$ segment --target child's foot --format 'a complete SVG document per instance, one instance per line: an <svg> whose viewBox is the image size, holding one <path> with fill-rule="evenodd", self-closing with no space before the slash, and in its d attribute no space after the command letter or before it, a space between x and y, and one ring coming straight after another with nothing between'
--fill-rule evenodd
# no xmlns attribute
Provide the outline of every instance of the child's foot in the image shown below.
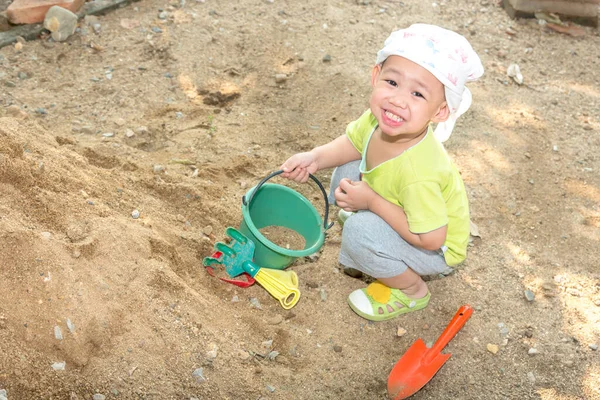
<svg viewBox="0 0 600 400"><path fill-rule="evenodd" d="M383 321L391 319L399 315L425 308L428 304L430 299L429 291L426 296L420 299L412 299L398 289L391 288L379 282L373 282L366 288L356 290L349 295L348 302L351 308L359 315L369 320L376 321Z"/></svg>

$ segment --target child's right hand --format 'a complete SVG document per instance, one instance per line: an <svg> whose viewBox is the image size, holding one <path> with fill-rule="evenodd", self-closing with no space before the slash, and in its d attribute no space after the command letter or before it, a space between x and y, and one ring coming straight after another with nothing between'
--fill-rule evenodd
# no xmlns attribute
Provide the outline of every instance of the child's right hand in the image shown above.
<svg viewBox="0 0 600 400"><path fill-rule="evenodd" d="M284 171L281 175L282 177L301 183L305 183L309 178L309 174L315 173L318 169L315 155L311 152L306 152L302 153L298 153L292 156L281 165L280 169Z"/></svg>

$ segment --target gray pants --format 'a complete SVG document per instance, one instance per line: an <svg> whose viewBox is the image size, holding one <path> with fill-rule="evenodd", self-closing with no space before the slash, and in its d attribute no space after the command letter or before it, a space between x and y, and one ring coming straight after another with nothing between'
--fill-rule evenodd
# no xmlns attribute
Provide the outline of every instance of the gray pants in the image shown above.
<svg viewBox="0 0 600 400"><path fill-rule="evenodd" d="M408 243L379 216L367 210L360 210L348 218L343 226L342 241L339 257L339 262L346 267L357 269L375 278L390 278L401 274L410 268L421 276L447 273L449 269L441 251L431 251L418 248ZM359 160L342 165L335 169L332 175L329 197L330 204L335 204L334 190L338 187L341 179L347 178L353 181L360 181Z"/></svg>

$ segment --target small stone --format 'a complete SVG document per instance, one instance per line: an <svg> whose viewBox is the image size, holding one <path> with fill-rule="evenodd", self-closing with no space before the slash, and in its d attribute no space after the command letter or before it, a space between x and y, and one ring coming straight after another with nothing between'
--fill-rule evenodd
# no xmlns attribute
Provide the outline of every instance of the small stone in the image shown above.
<svg viewBox="0 0 600 400"><path fill-rule="evenodd" d="M97 393L93 395L93 400L105 400L106 398L106 396L102 394L98 393Z"/></svg>
<svg viewBox="0 0 600 400"><path fill-rule="evenodd" d="M134 136L135 135L134 131L130 129L126 129L125 132L125 136L128 138L130 138Z"/></svg>
<svg viewBox="0 0 600 400"><path fill-rule="evenodd" d="M322 60L324 62L331 62L332 58L331 56L327 54L327 55L324 56Z"/></svg>
<svg viewBox="0 0 600 400"><path fill-rule="evenodd" d="M0 400L8 400L8 395L6 390L4 389L0 389Z"/></svg>
<svg viewBox="0 0 600 400"><path fill-rule="evenodd" d="M52 239L52 233L48 232L41 232L40 235L41 235L43 239L49 240Z"/></svg>
<svg viewBox="0 0 600 400"><path fill-rule="evenodd" d="M206 236L209 236L213 231L213 227L210 225L208 225L204 227L202 231Z"/></svg>
<svg viewBox="0 0 600 400"><path fill-rule="evenodd" d="M139 211L136 209L132 211L131 215L133 219L138 219L140 216L140 211Z"/></svg>
<svg viewBox="0 0 600 400"><path fill-rule="evenodd" d="M277 74L276 73L275 78L276 83L282 83L286 82L287 79L287 75L285 74Z"/></svg>
<svg viewBox="0 0 600 400"><path fill-rule="evenodd" d="M257 309L262 309L262 307L259 300L256 298L250 298L250 300L249 300L252 306Z"/></svg>
<svg viewBox="0 0 600 400"><path fill-rule="evenodd" d="M407 330L406 329L402 327L398 327L396 333L397 337L403 337L407 332Z"/></svg>
<svg viewBox="0 0 600 400"><path fill-rule="evenodd" d="M528 354L530 355L534 355L539 353L539 351L535 348L531 348L528 350Z"/></svg>
<svg viewBox="0 0 600 400"><path fill-rule="evenodd" d="M161 165L157 164L155 165L153 165L153 171L155 174L159 174L165 171L165 167Z"/></svg>
<svg viewBox="0 0 600 400"><path fill-rule="evenodd" d="M342 352L343 349L342 346L338 345L334 345L333 348L334 351L338 353Z"/></svg>
<svg viewBox="0 0 600 400"><path fill-rule="evenodd" d="M203 375L203 368L199 368L195 370L194 370L192 374L192 375L198 383L203 383L207 381L207 380Z"/></svg>
<svg viewBox="0 0 600 400"><path fill-rule="evenodd" d="M326 301L327 299L327 294L326 292L322 287L319 291L321 299L321 301Z"/></svg>
<svg viewBox="0 0 600 400"><path fill-rule="evenodd" d="M527 377L531 384L535 384L536 380L536 378L533 372L531 371L527 373Z"/></svg>
<svg viewBox="0 0 600 400"><path fill-rule="evenodd" d="M75 332L75 326L68 317L66 321L66 323L68 328L71 334Z"/></svg>
<svg viewBox="0 0 600 400"><path fill-rule="evenodd" d="M63 337L61 329L59 326L55 326L54 329L54 334L56 339L59 340L63 340Z"/></svg>
<svg viewBox="0 0 600 400"><path fill-rule="evenodd" d="M102 136L107 138L114 137L114 133L110 132L106 132L108 133L104 133Z"/></svg>
<svg viewBox="0 0 600 400"><path fill-rule="evenodd" d="M276 388L270 385L266 385L267 390L272 393L275 392L276 389L274 389Z"/></svg>
<svg viewBox="0 0 600 400"><path fill-rule="evenodd" d="M527 289L524 292L525 297L529 302L533 302L535 299L535 295L531 290Z"/></svg>
<svg viewBox="0 0 600 400"><path fill-rule="evenodd" d="M596 344L589 344L589 348L594 351L598 350L598 345Z"/></svg>
<svg viewBox="0 0 600 400"><path fill-rule="evenodd" d="M66 365L66 362L62 361L64 362L56 362L51 365L52 368L56 371L64 370Z"/></svg>
<svg viewBox="0 0 600 400"><path fill-rule="evenodd" d="M57 6L51 6L47 12L43 24L45 28L52 32L52 39L58 42L64 41L70 37L74 33L77 26L78 16L65 8Z"/></svg>
<svg viewBox="0 0 600 400"><path fill-rule="evenodd" d="M14 46L15 50L18 52L20 52L23 48L23 44L19 42L16 42Z"/></svg>
<svg viewBox="0 0 600 400"><path fill-rule="evenodd" d="M494 344L488 343L486 347L489 352L493 354L497 354L499 350L499 346Z"/></svg>

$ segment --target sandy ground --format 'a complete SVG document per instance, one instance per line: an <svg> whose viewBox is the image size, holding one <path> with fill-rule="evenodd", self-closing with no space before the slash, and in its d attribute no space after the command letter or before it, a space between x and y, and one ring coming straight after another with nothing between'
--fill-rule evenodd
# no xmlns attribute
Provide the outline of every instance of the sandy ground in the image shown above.
<svg viewBox="0 0 600 400"><path fill-rule="evenodd" d="M11 399L91 399L95 393L110 399L385 399L389 370L417 338L433 343L461 305L470 304L476 312L446 349L453 356L414 399L600 399L600 280L598 248L600 237L600 157L600 38L595 28L585 28L581 38L557 33L533 20L511 20L496 2L459 0L437 3L417 1L193 1L168 3L150 0L136 3L81 24L81 30L63 44L45 38L0 50L0 389ZM466 35L482 58L487 74L471 87L475 103L446 144L468 187L473 222L480 228L470 247L468 259L452 276L431 281L432 301L427 309L384 323L369 323L354 314L346 304L347 294L366 283L339 273L340 226L331 227L319 257L298 259L290 268L298 274L302 299L287 312L261 286L240 289L207 275L201 263L229 226L240 226L242 195L290 155L336 138L367 107L370 71L377 51L391 31L416 22L436 23ZM293 187L323 209L319 190L311 184ZM510 63L519 64L525 84L518 85L505 74ZM330 170L317 175L327 186Z"/></svg>

